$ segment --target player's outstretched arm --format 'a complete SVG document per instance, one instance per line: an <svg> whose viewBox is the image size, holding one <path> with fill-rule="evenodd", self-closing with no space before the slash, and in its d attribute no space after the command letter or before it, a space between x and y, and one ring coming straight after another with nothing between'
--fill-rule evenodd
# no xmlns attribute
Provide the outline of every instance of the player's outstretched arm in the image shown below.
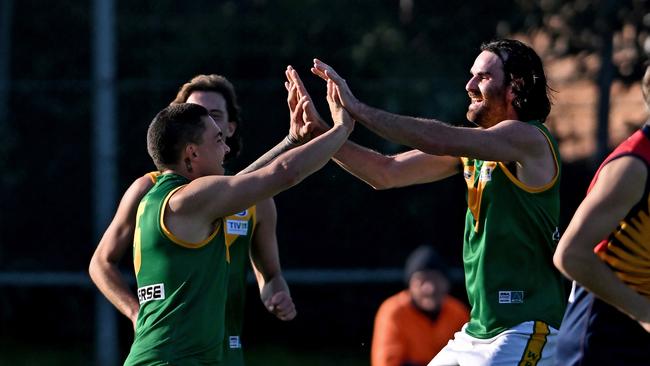
<svg viewBox="0 0 650 366"><path fill-rule="evenodd" d="M122 197L113 220L105 232L92 257L89 266L89 274L94 283L104 295L119 311L130 319L135 329L139 305L138 300L129 288L119 269L119 263L122 259L126 251L132 247L135 227L137 208L141 199L154 184L149 174L135 180Z"/></svg>
<svg viewBox="0 0 650 366"><path fill-rule="evenodd" d="M418 150L413 150L391 156L385 155L349 141L334 155L334 161L340 166L351 174L365 182L377 190L381 190L433 182L452 176L460 172L462 167L459 158L448 156L438 156L424 153Z"/></svg>
<svg viewBox="0 0 650 366"><path fill-rule="evenodd" d="M646 330L650 332L650 301L623 283L604 262L599 259L594 252L595 245L612 232L629 211L642 197L647 177L646 165L639 159L632 157L622 157L609 163L600 171L598 180L577 210L559 243L553 259L556 266L565 276L579 283L595 295L617 308L642 324Z"/></svg>
<svg viewBox="0 0 650 366"><path fill-rule="evenodd" d="M296 315L296 309L290 294L289 288L281 272L276 233L277 213L273 199L266 199L256 204L257 219L250 251L251 263L256 277L260 292L260 297L266 309L281 320L292 320Z"/></svg>
<svg viewBox="0 0 650 366"><path fill-rule="evenodd" d="M416 150L411 151L394 156L386 156L349 141L334 155L335 162L347 171L376 189L385 189L435 181L454 175L460 171L460 162L458 158L447 156L436 156ZM343 107L346 99L349 106L359 103L352 95L344 81L340 81L344 87L340 87L332 80L327 78L327 98L333 118L342 118L349 115Z"/></svg>
<svg viewBox="0 0 650 366"><path fill-rule="evenodd" d="M194 180L173 195L168 202L168 210L178 214L178 220L184 221L178 223L181 230L186 231L185 240L196 237L205 238L199 233L193 233L196 228L210 227L217 219L240 211L262 200L289 188L324 166L331 157L340 147L352 131L353 125L348 121L334 121L334 126L330 129L314 139L281 155L268 165L251 173L235 176L204 176ZM298 103L297 114L301 114L307 102L305 98L301 98Z"/></svg>
<svg viewBox="0 0 650 366"><path fill-rule="evenodd" d="M331 67L318 59L314 59L313 73L325 80L334 82L342 104L355 119L374 132L391 141L434 155L443 156L470 157L488 161L519 162L533 171L546 168L552 160L546 138L536 127L517 120L504 121L489 129L457 127L437 120L399 115L368 106L355 98L345 80ZM551 179L541 179L544 183L531 185L542 185Z"/></svg>

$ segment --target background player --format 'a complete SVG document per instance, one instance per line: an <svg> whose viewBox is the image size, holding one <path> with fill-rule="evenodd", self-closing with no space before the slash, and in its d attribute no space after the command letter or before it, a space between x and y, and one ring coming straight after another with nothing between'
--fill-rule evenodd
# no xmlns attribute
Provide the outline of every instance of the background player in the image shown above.
<svg viewBox="0 0 650 366"><path fill-rule="evenodd" d="M556 360L556 365L648 365L650 361L650 214L650 122L646 122L644 126L616 148L603 162L592 180L587 195L578 208L561 239L554 257L555 264L566 276L574 281L572 292L567 310L560 329L558 349ZM647 68L642 83L642 89L646 104L650 109L650 68Z"/></svg>
<svg viewBox="0 0 650 366"><path fill-rule="evenodd" d="M448 278L449 272L448 267L430 245L424 245L415 249L408 257L404 270L406 289L390 297L383 302L376 314L371 349L371 366L424 366L442 349L453 336L469 319L469 310L461 301L449 295L450 283Z"/></svg>
<svg viewBox="0 0 650 366"><path fill-rule="evenodd" d="M233 225L227 236L231 256L227 307L229 316L226 320L225 358L229 365L243 365L243 356L240 338L243 321L244 301L246 286L246 271L249 254L260 290L260 296L266 308L282 320L292 320L296 314L295 307L291 299L288 287L281 273L275 230L276 222L276 209L273 201L270 197L243 212L226 219L227 225ZM119 264L127 249L132 247L136 210L140 200L156 182L157 173L149 173L135 181L126 191L119 205L115 216L102 238L90 262L89 271L92 279L105 296L114 304L119 311L129 318L135 327L139 305L136 298L121 275ZM197 75L181 87L173 103L190 101L206 108L226 137L226 142L231 149L225 158L233 158L237 156L242 145L239 137L240 113L234 88L223 75ZM307 125L296 122L300 119L293 116L289 136L262 159L247 167L243 172L255 170L283 151L296 146L295 142L304 139L309 130ZM297 103L296 93L290 91L288 101L293 111Z"/></svg>

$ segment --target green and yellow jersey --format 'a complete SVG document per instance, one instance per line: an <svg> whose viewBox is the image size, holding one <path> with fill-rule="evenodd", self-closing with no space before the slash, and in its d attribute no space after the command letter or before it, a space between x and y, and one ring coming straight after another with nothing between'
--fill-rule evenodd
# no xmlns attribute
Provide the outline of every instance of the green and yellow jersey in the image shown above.
<svg viewBox="0 0 650 366"><path fill-rule="evenodd" d="M225 220L219 220L210 236L200 243L190 243L176 237L164 224L164 212L168 201L173 194L190 181L177 174L164 174L159 176L155 185L142 199L138 208L134 244L134 266L138 288L137 292L140 304L134 342L124 365L188 365L219 364L223 356L224 325L228 278L227 248L224 228Z"/></svg>
<svg viewBox="0 0 650 366"><path fill-rule="evenodd" d="M225 330L223 365L236 366L244 366L241 338L244 316L250 245L257 220L255 205L247 210L225 218L224 233L227 250L226 257L229 262L228 293L226 304ZM155 185L160 174L159 172L151 172L147 174Z"/></svg>
<svg viewBox="0 0 650 366"><path fill-rule="evenodd" d="M467 199L468 207L466 218L463 253L467 292L471 308L471 317L466 332L472 336L483 339L491 338L509 328L526 321L541 321L557 329L560 325L566 304L564 285L561 275L553 266L552 259L559 237L559 185L561 169L557 143L541 122L528 122L536 127L544 134L553 153L557 172L551 182L541 187L530 187L518 180L512 168L501 162L462 158L464 177L468 187Z"/></svg>
<svg viewBox="0 0 650 366"><path fill-rule="evenodd" d="M227 254L230 261L230 267L228 283L228 299L226 303L226 309L224 351L224 365L233 366L243 366L244 362L241 340L241 335L244 317L245 301L250 245L256 222L256 207L254 206L242 212L225 218L225 237L228 250Z"/></svg>

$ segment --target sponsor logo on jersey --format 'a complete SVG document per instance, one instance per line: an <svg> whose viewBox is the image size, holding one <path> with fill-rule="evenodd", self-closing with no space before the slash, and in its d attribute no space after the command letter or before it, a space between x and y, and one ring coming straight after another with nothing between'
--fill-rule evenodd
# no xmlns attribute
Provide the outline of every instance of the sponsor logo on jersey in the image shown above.
<svg viewBox="0 0 650 366"><path fill-rule="evenodd" d="M480 178L478 178L482 181L491 181L491 176L493 169L494 171L494 166L488 165L489 164L484 164L481 169Z"/></svg>
<svg viewBox="0 0 650 366"><path fill-rule="evenodd" d="M524 302L524 292L522 291L499 291L498 296L499 294L499 303L502 304L520 304Z"/></svg>
<svg viewBox="0 0 650 366"><path fill-rule="evenodd" d="M236 214L235 215L235 216L244 217L248 215L248 211L247 209L243 211Z"/></svg>
<svg viewBox="0 0 650 366"><path fill-rule="evenodd" d="M472 179L473 175L473 171L470 171L470 170L466 168L463 173L464 178L465 180L469 180Z"/></svg>
<svg viewBox="0 0 650 366"><path fill-rule="evenodd" d="M163 283L158 283L160 284L155 284L138 288L137 293L138 293L139 303L142 304L154 300L161 300L165 299L165 292Z"/></svg>
<svg viewBox="0 0 650 366"><path fill-rule="evenodd" d="M238 349L242 348L242 347L239 336L230 336L228 337L229 341L229 348L232 349Z"/></svg>
<svg viewBox="0 0 650 366"><path fill-rule="evenodd" d="M248 231L248 225L249 225L248 221L240 220L232 220L228 219L226 222L226 231L228 234L241 235L247 235Z"/></svg>
<svg viewBox="0 0 650 366"><path fill-rule="evenodd" d="M560 234L558 226L557 228L556 226L555 230L552 235L552 240L556 243L558 243L560 239Z"/></svg>

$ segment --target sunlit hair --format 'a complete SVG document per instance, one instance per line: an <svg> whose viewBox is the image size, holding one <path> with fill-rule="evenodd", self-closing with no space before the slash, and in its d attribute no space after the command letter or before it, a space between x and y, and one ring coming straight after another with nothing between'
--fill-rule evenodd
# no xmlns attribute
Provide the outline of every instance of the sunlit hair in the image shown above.
<svg viewBox="0 0 650 366"><path fill-rule="evenodd" d="M524 121L535 120L545 121L551 109L550 93L552 92L548 85L541 59L531 47L517 40L503 39L481 44L481 51L487 51L495 54L502 61L505 78L504 85L511 85L515 97L512 104L520 120Z"/></svg>
<svg viewBox="0 0 650 366"><path fill-rule="evenodd" d="M200 144L202 141L202 135L205 130L205 125L202 117L208 116L207 110L198 104L188 103L173 104L160 111L153 119L149 126L147 134L147 150L158 170L162 171L172 167L179 163L182 150L190 143Z"/></svg>
<svg viewBox="0 0 650 366"><path fill-rule="evenodd" d="M194 77L180 88L172 104L185 103L191 94L196 91L213 92L221 94L225 99L229 122L234 122L238 125L232 136L226 139L226 143L231 150L225 157L226 160L231 158L238 157L243 146L240 131L242 124L240 117L240 108L237 102L237 98L234 87L231 82L227 80L224 76L213 74L206 75L201 74Z"/></svg>

